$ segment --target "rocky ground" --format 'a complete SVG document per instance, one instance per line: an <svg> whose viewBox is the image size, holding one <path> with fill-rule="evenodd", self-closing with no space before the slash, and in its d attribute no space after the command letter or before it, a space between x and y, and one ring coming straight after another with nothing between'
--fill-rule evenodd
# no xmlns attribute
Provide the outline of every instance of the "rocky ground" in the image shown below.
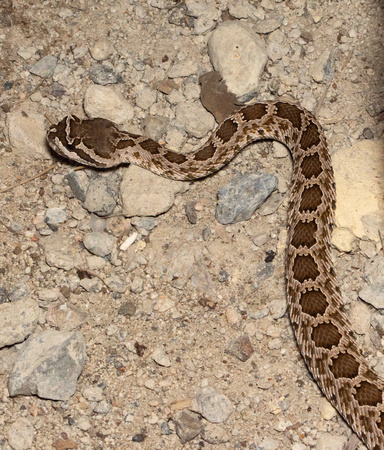
<svg viewBox="0 0 384 450"><path fill-rule="evenodd" d="M364 448L322 395L311 378L296 347L286 310L284 271L287 201L292 166L287 150L281 145L265 142L252 145L215 176L192 183L165 180L133 166L107 171L81 169L50 152L44 136L49 126L67 114L111 119L127 131L150 136L186 153L204 144L216 120L201 104L199 77L214 68L220 71L230 91L242 102L279 97L296 101L316 114L325 130L333 158L338 194L337 225L334 235L334 261L348 312L368 360L384 376L384 294L384 256L379 231L384 232L383 203L383 6L380 0L350 0L326 2L288 0L179 2L168 0L80 2L0 0L0 131L0 449L179 449L321 449ZM239 183L239 197L217 201L218 191L230 183ZM237 221L236 207L258 208L249 220ZM250 206L245 193L256 184L261 204ZM220 102L213 108L218 115L225 105ZM233 103L233 96L224 95L226 105Z"/></svg>

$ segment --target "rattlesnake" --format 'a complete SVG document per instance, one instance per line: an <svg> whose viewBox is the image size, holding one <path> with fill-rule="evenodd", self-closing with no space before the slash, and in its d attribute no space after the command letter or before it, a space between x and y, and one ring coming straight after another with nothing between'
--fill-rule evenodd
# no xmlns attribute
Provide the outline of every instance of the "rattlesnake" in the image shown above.
<svg viewBox="0 0 384 450"><path fill-rule="evenodd" d="M279 101L258 103L244 107L224 120L202 148L185 155L171 151L151 139L121 131L111 122L105 119L81 120L74 116L68 116L49 128L47 136L50 147L60 155L82 164L98 168L108 168L124 163L132 163L165 177L177 180L191 180L204 177L217 171L226 164L249 143L259 140L270 139L280 141L290 149L294 162L288 221L289 231L286 263L287 293L290 317L298 345L309 369L324 394L368 447L375 450L384 449L384 410L383 397L384 381L369 367L356 343L356 339L344 310L340 292L333 267L331 251L331 231L334 223L335 187L330 157L322 128L311 113L294 104Z"/></svg>

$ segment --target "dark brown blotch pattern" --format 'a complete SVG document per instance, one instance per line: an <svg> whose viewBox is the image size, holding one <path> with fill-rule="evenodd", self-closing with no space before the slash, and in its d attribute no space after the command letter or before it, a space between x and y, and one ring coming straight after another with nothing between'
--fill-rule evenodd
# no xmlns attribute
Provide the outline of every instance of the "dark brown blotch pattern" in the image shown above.
<svg viewBox="0 0 384 450"><path fill-rule="evenodd" d="M342 336L338 330L337 327L330 323L322 323L317 326L313 329L311 337L316 346L330 350L333 346L338 347L339 343Z"/></svg>
<svg viewBox="0 0 384 450"><path fill-rule="evenodd" d="M307 180L308 178L308 180L313 177L317 177L321 174L323 169L321 164L319 155L316 152L315 154L309 155L304 157L301 163L301 169L302 173Z"/></svg>
<svg viewBox="0 0 384 450"><path fill-rule="evenodd" d="M323 315L326 311L326 310L329 305L325 295L319 290L308 290L310 291L305 291L300 294L300 298L299 303L301 306L303 314L307 314L315 318L319 315Z"/></svg>
<svg viewBox="0 0 384 450"><path fill-rule="evenodd" d="M140 143L140 147L149 152L150 154L155 155L156 155L160 153L161 145L151 139L146 139L146 140Z"/></svg>
<svg viewBox="0 0 384 450"><path fill-rule="evenodd" d="M164 154L164 158L168 160L171 163L181 164L185 162L187 159L185 155L170 151L168 151L168 152Z"/></svg>
<svg viewBox="0 0 384 450"><path fill-rule="evenodd" d="M116 144L116 147L119 149L121 149L129 147L133 147L135 144L135 142L131 139L119 139Z"/></svg>
<svg viewBox="0 0 384 450"><path fill-rule="evenodd" d="M299 221L294 228L291 243L295 248L299 248L300 246L304 246L310 248L316 243L316 239L317 225L315 219L308 222L304 221Z"/></svg>
<svg viewBox="0 0 384 450"><path fill-rule="evenodd" d="M245 107L239 111L245 121L248 121L260 119L266 114L267 110L267 106L268 105L259 103L253 105L247 106Z"/></svg>
<svg viewBox="0 0 384 450"><path fill-rule="evenodd" d="M322 192L320 186L316 184L305 188L303 191L299 208L299 212L312 212L316 211L319 206L322 202Z"/></svg>
<svg viewBox="0 0 384 450"><path fill-rule="evenodd" d="M302 115L301 109L294 105L289 104L281 102L277 102L275 105L276 109L276 113L278 117L289 120L295 128L300 128L301 126L301 113Z"/></svg>
<svg viewBox="0 0 384 450"><path fill-rule="evenodd" d="M301 283L307 280L312 279L314 282L319 274L319 271L316 263L314 259L311 255L297 255L294 260L293 269L293 275L294 279Z"/></svg>
<svg viewBox="0 0 384 450"><path fill-rule="evenodd" d="M238 124L232 119L228 119L224 121L216 132L216 136L224 143L227 143L232 137L236 132L238 129Z"/></svg>
<svg viewBox="0 0 384 450"><path fill-rule="evenodd" d="M382 402L382 391L375 385L366 381L362 381L359 387L355 387L356 393L354 397L361 407L365 405L370 406L376 406Z"/></svg>
<svg viewBox="0 0 384 450"><path fill-rule="evenodd" d="M353 356L348 353L341 353L336 357L331 359L332 365L330 368L331 371L336 378L347 378L351 379L355 378L358 374L359 369L360 365Z"/></svg>
<svg viewBox="0 0 384 450"><path fill-rule="evenodd" d="M195 153L194 158L195 161L205 161L213 157L216 151L216 147L211 143L209 144L200 150Z"/></svg>
<svg viewBox="0 0 384 450"><path fill-rule="evenodd" d="M316 124L312 122L309 122L309 123L305 130L304 130L300 140L300 145L303 150L307 150L313 146L319 145L320 141L320 133L318 128Z"/></svg>

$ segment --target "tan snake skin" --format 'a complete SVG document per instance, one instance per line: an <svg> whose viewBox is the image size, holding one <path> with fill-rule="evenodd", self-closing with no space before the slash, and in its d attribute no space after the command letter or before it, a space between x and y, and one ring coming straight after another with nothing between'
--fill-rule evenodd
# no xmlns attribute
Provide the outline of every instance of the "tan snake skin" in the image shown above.
<svg viewBox="0 0 384 450"><path fill-rule="evenodd" d="M324 394L368 447L375 450L384 449L384 429L383 380L369 367L356 343L356 339L344 310L340 292L333 267L331 252L331 231L334 223L335 187L330 157L322 128L311 113L293 104L278 101L259 103L244 107L224 121L201 149L186 155L173 152L150 139L121 131L110 121L103 119L81 120L74 116L68 116L49 129L47 137L51 148L62 156L92 167L105 168L116 166L122 163L132 163L165 177L178 180L192 180L212 174L229 162L232 158L251 142L264 139L272 139L282 142L290 149L294 162L293 175L288 222L289 227L286 265L287 291L290 318L300 350L310 371Z"/></svg>

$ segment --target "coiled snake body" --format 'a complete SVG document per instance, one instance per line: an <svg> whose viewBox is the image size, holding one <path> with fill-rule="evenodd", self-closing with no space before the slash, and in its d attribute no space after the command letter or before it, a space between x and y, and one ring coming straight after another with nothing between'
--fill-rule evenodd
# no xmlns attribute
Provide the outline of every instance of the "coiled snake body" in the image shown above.
<svg viewBox="0 0 384 450"><path fill-rule="evenodd" d="M59 154L82 164L98 168L108 168L124 163L132 163L165 177L177 180L192 180L212 174L225 165L248 144L257 140L270 139L280 141L290 149L294 163L288 222L289 227L286 262L287 294L290 318L299 347L309 369L324 394L368 447L375 450L384 449L384 426L383 381L368 365L359 349L348 319L344 312L343 305L333 266L331 252L331 231L334 223L335 187L330 157L322 128L311 113L293 104L278 101L259 103L244 107L223 121L202 148L186 155L170 151L151 139L121 131L110 121L103 119L81 120L74 116L68 116L49 128L47 136L50 147Z"/></svg>

